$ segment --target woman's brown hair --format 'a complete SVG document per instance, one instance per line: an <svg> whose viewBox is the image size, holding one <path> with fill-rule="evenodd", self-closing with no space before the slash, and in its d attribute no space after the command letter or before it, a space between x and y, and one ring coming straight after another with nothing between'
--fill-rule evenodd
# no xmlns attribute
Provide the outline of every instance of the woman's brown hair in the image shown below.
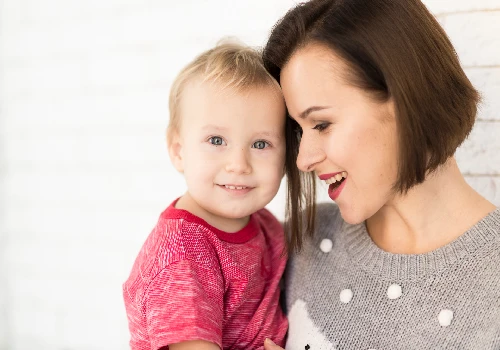
<svg viewBox="0 0 500 350"><path fill-rule="evenodd" d="M350 68L349 83L367 91L379 101L393 100L396 112L399 146L398 179L394 185L394 190L404 194L414 186L423 182L428 174L434 171L450 157L469 134L475 121L479 96L461 68L457 55L448 37L435 18L419 0L313 0L298 5L287 13L275 26L263 51L264 65L274 78L279 82L281 69L298 49L312 43L327 47L344 60ZM287 194L286 229L289 235L289 249L301 250L303 232L310 235L314 232L315 192L314 176L299 172L295 163L300 142L296 133L297 125L291 118L287 118L287 157L294 157L288 161L286 171L288 187Z"/></svg>

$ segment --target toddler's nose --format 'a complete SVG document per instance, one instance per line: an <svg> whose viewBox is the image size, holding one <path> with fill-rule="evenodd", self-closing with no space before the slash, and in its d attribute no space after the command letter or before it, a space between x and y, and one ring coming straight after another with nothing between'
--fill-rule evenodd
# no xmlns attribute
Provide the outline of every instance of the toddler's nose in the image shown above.
<svg viewBox="0 0 500 350"><path fill-rule="evenodd" d="M248 152L242 149L238 149L230 153L228 161L226 165L226 171L241 174L246 174L251 172L251 166L248 157Z"/></svg>

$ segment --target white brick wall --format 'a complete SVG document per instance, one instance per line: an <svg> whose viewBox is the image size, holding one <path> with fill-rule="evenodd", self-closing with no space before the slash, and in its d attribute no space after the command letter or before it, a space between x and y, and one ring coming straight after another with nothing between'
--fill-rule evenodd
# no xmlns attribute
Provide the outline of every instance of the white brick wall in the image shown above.
<svg viewBox="0 0 500 350"><path fill-rule="evenodd" d="M50 349L82 350L127 348L128 334L120 287L128 273L135 255L162 208L184 189L183 179L169 165L163 135L167 119L167 100L169 87L177 71L196 54L214 44L221 36L234 35L253 45L263 44L272 25L293 4L293 0L212 1L108 0L0 0L0 346L1 350ZM427 0L427 4L445 26L473 83L483 92L485 102L477 125L469 140L457 154L460 164L470 183L500 206L500 101L500 10L499 0ZM283 196L282 192L270 207L277 214L282 216Z"/></svg>

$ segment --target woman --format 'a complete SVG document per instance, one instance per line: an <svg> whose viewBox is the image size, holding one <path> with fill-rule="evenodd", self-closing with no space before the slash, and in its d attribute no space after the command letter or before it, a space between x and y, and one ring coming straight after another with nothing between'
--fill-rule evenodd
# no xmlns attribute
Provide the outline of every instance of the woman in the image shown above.
<svg viewBox="0 0 500 350"><path fill-rule="evenodd" d="M454 159L454 152L470 132L474 124L479 96L463 72L450 42L443 30L419 0L312 0L294 8L275 26L263 53L266 66L281 85L289 113L287 146L301 172L288 168L291 248L302 248L300 254L292 255L286 279L286 304L290 325L286 348L291 350L350 349L500 349L500 210L472 189L465 181ZM318 205L315 222L312 215L306 216L305 231L313 234L302 241L297 229L302 225L296 213L302 206L311 209L314 202L314 176L328 184L328 194L336 204ZM266 349L280 349L266 340Z"/></svg>

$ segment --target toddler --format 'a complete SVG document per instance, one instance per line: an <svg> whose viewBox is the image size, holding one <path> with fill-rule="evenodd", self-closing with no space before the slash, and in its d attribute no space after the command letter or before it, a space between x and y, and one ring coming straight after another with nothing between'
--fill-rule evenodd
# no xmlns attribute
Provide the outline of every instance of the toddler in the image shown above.
<svg viewBox="0 0 500 350"><path fill-rule="evenodd" d="M265 70L259 52L239 44L225 42L203 53L182 70L173 84L170 95L170 120L167 132L167 141L170 158L176 169L184 175L188 191L169 205L142 247L123 290L131 335L130 345L133 350L146 349L262 349L265 337L272 337L275 342L283 346L288 323L279 306L279 282L286 264L284 231L276 218L264 208L278 191L285 167L285 104L279 85Z"/></svg>

